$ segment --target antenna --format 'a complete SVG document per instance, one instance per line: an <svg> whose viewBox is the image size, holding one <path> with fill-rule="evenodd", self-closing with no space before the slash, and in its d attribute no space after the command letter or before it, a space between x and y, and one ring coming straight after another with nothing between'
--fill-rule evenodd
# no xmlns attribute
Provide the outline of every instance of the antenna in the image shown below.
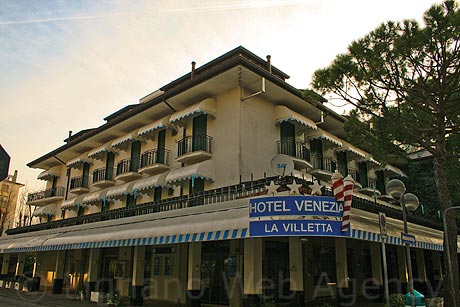
<svg viewBox="0 0 460 307"><path fill-rule="evenodd" d="M292 159L292 158L287 155L283 154L278 154L273 157L270 163L272 171L277 175L282 176L286 176L284 175L289 174L293 171L294 167L294 163Z"/></svg>

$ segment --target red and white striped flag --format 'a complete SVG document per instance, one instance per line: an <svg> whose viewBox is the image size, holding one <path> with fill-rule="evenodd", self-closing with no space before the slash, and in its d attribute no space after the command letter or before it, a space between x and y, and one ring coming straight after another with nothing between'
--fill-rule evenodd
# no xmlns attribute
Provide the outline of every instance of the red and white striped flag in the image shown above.
<svg viewBox="0 0 460 307"><path fill-rule="evenodd" d="M336 171L332 177L332 181L333 193L336 200L340 202L344 202L343 214L342 221L342 232L345 232L349 230L350 220L350 215L354 185L354 181L352 177L348 176L344 179L340 173Z"/></svg>

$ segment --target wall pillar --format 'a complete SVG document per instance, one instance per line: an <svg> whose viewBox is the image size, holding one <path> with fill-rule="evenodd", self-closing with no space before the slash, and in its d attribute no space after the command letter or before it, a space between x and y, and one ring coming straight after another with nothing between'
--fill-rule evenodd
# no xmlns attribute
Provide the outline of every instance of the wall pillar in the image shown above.
<svg viewBox="0 0 460 307"><path fill-rule="evenodd" d="M0 280L1 280L5 281L7 277L9 265L11 254L7 253L5 253L4 255L3 253L3 258L1 270L0 275Z"/></svg>
<svg viewBox="0 0 460 307"><path fill-rule="evenodd" d="M30 286L30 291L38 291L40 287L41 278L40 277L40 264L41 266L40 259L40 254L37 252L36 251L32 275L33 279L33 283L31 287Z"/></svg>
<svg viewBox="0 0 460 307"><path fill-rule="evenodd" d="M23 275L24 271L25 258L25 254L23 253L19 254L18 255L18 260L16 265L15 276L16 279L21 276Z"/></svg>
<svg viewBox="0 0 460 307"><path fill-rule="evenodd" d="M405 294L408 290L407 291L408 280L408 274L406 262L405 247L403 246L397 246L397 255L398 267L399 279L401 283L401 289Z"/></svg>
<svg viewBox="0 0 460 307"><path fill-rule="evenodd" d="M201 307L201 282L200 284L201 276L201 242L192 242L187 246L189 247L188 254L188 273L187 286L188 296L187 294L188 302L188 306L193 307Z"/></svg>
<svg viewBox="0 0 460 307"><path fill-rule="evenodd" d="M418 277L417 280L414 280L414 289L426 295L427 293L427 277L425 259L424 254L424 250L422 249L417 248L415 251L416 258L417 268Z"/></svg>
<svg viewBox="0 0 460 307"><path fill-rule="evenodd" d="M88 273L87 271L87 273L88 279L86 287L88 297L90 297L90 293L96 291L96 285L99 277L98 274L99 270L101 253L101 249L99 248L89 249Z"/></svg>
<svg viewBox="0 0 460 307"><path fill-rule="evenodd" d="M56 262L53 281L52 289L52 293L55 294L61 294L62 292L64 276L64 269L65 265L66 251L58 251L57 254L56 258Z"/></svg>
<svg viewBox="0 0 460 307"><path fill-rule="evenodd" d="M290 301L290 306L303 306L305 298L304 297L303 271L303 266L302 243L299 237L289 237L289 257L290 279L290 289L293 293L293 297Z"/></svg>
<svg viewBox="0 0 460 307"><path fill-rule="evenodd" d="M230 251L229 255L230 255L232 261L236 261L236 263L232 263L233 266L235 266L234 276L230 275L229 278L229 294L228 292L229 300L229 307L242 307L242 275L243 275L242 268L242 251L243 249L242 244L242 240L238 239L230 240Z"/></svg>
<svg viewBox="0 0 460 307"><path fill-rule="evenodd" d="M145 246L134 246L133 265L132 285L131 300L131 305L136 306L143 306L143 295L144 279L145 257Z"/></svg>
<svg viewBox="0 0 460 307"><path fill-rule="evenodd" d="M369 294L377 299L377 293L379 298L383 298L383 283L382 260L381 247L381 243L377 242L369 242L370 250L371 261L372 281L373 285L376 286L371 289L367 289Z"/></svg>
<svg viewBox="0 0 460 307"><path fill-rule="evenodd" d="M259 300L259 295L263 293L262 282L262 264L263 242L263 238L245 238L244 241L244 287L244 297L243 306L251 306L257 304Z"/></svg>
<svg viewBox="0 0 460 307"><path fill-rule="evenodd" d="M350 302L347 302L347 296L349 299L349 291L353 289L349 289L348 274L347 257L346 238L335 238L336 267L337 287L337 306L350 306Z"/></svg>

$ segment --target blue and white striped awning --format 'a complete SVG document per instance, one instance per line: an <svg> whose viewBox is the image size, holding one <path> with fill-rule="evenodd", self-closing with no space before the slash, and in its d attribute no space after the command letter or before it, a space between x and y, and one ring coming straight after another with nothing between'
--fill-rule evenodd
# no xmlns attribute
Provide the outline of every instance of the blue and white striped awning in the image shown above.
<svg viewBox="0 0 460 307"><path fill-rule="evenodd" d="M314 121L294 111L285 106L279 105L275 107L275 123L291 122L295 124L299 124L305 127L315 130L319 129L318 128Z"/></svg>
<svg viewBox="0 0 460 307"><path fill-rule="evenodd" d="M168 174L165 181L169 184L173 184L176 183L193 178L198 178L211 181L214 180L214 166L212 160L209 160L197 163L183 167L172 169Z"/></svg>
<svg viewBox="0 0 460 307"><path fill-rule="evenodd" d="M177 112L171 115L170 121L172 124L176 124L180 125L186 119L191 116L196 115L205 114L213 118L217 117L216 116L216 100L213 98L207 98L200 102Z"/></svg>
<svg viewBox="0 0 460 307"><path fill-rule="evenodd" d="M144 138L153 139L154 137L155 132L169 128L175 130L176 130L176 127L170 123L171 114L167 116L150 124L143 127L138 130L138 136Z"/></svg>
<svg viewBox="0 0 460 307"><path fill-rule="evenodd" d="M380 233L377 233L359 229L355 229L354 230L352 226L350 237L354 239L376 242L381 242L381 237ZM415 246L412 246L416 248L426 249L430 250L443 251L443 245L439 244L431 243L417 240ZM392 236L388 236L385 242L392 245L405 245L401 241L401 237Z"/></svg>
<svg viewBox="0 0 460 307"><path fill-rule="evenodd" d="M237 201L208 205L206 209L202 207L193 207L158 213L101 222L59 228L18 235L5 236L0 239L0 253L24 252L90 248L129 246L173 244L191 242L211 241L244 238L248 236L248 206L235 207L247 200L237 200Z"/></svg>

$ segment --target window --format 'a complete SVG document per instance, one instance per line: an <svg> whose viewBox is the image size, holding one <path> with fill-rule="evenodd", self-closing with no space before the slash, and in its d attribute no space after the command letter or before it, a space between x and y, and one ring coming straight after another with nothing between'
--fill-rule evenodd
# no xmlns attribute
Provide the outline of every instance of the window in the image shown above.
<svg viewBox="0 0 460 307"><path fill-rule="evenodd" d="M140 157L141 145L140 141L134 141L131 145L131 166L129 171L134 172L139 168L140 161Z"/></svg>
<svg viewBox="0 0 460 307"><path fill-rule="evenodd" d="M165 146L166 130L162 130L158 132L157 154L157 155L155 163L157 163L166 164L165 157Z"/></svg>
<svg viewBox="0 0 460 307"><path fill-rule="evenodd" d="M342 152L337 152L338 168L339 172L341 173L343 177L346 177L348 174L347 155L348 154L344 151L340 151Z"/></svg>
<svg viewBox="0 0 460 307"><path fill-rule="evenodd" d="M127 200L126 205L127 207L131 207L136 206L136 197L134 195L130 194L128 195L127 196Z"/></svg>
<svg viewBox="0 0 460 307"><path fill-rule="evenodd" d="M85 162L83 166L82 178L81 187L85 187L86 188L88 187L89 175L90 164Z"/></svg>
<svg viewBox="0 0 460 307"><path fill-rule="evenodd" d="M168 256L166 257L164 257L164 275L172 275L173 273L173 261L172 257Z"/></svg>
<svg viewBox="0 0 460 307"><path fill-rule="evenodd" d="M153 275L161 275L161 257L157 256L153 258Z"/></svg>
<svg viewBox="0 0 460 307"><path fill-rule="evenodd" d="M110 202L106 200L104 200L103 202L102 200L101 212L106 212L110 210Z"/></svg>
<svg viewBox="0 0 460 307"><path fill-rule="evenodd" d="M280 125L280 137L281 141L280 143L281 147L280 149L282 150L279 152L290 156L296 156L295 132L295 126L292 124L288 122L282 122Z"/></svg>
<svg viewBox="0 0 460 307"><path fill-rule="evenodd" d="M310 141L311 161L313 165L313 168L318 169L323 169L323 155L322 140L320 139L315 139Z"/></svg>
<svg viewBox="0 0 460 307"><path fill-rule="evenodd" d="M192 142L192 151L204 150L204 151L208 150L206 142L207 128L207 115L203 114L193 118L193 124L192 133L193 137Z"/></svg>
<svg viewBox="0 0 460 307"><path fill-rule="evenodd" d="M83 216L84 214L84 209L86 209L82 206L79 206L78 209L77 216Z"/></svg>
<svg viewBox="0 0 460 307"><path fill-rule="evenodd" d="M114 153L112 152L108 152L107 155L106 165L105 180L113 180L114 161Z"/></svg>

